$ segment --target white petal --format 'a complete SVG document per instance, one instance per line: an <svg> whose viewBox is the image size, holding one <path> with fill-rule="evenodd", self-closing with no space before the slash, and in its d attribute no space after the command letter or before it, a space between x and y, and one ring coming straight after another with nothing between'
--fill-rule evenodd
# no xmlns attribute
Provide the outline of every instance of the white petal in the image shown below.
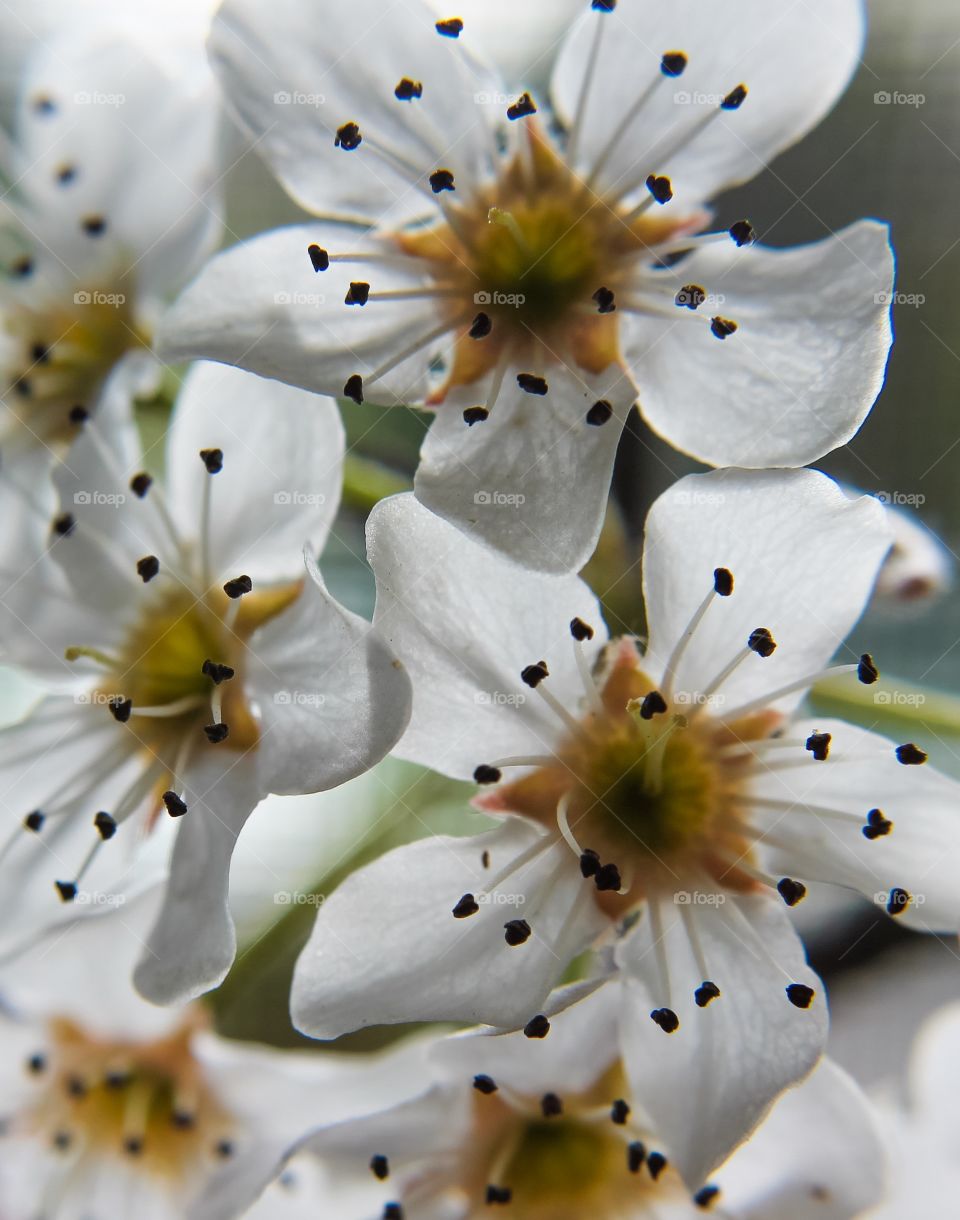
<svg viewBox="0 0 960 1220"><path fill-rule="evenodd" d="M884 1150L871 1109L855 1082L830 1060L823 1060L807 1080L785 1093L752 1137L713 1179L721 1189L720 1204L739 1220L768 1220L769 1216L787 1217L791 1220L850 1220L880 1199L886 1170Z"/></svg>
<svg viewBox="0 0 960 1220"><path fill-rule="evenodd" d="M374 139L408 161L423 178L439 166L449 168L466 183L474 180L488 159L492 145L490 109L474 102L475 93L490 88L491 76L458 44L439 36L434 27L436 17L418 0L406 0L386 8L377 0L357 0L325 9L322 22L295 0L279 0L267 11L255 0L228 0L219 11L210 42L212 59L235 109L288 190L309 212L377 218L388 208L413 217L433 209L407 176L372 150ZM334 146L339 127L355 121L367 139L350 153ZM393 92L403 77L423 84L423 97L411 102L398 101Z"/></svg>
<svg viewBox="0 0 960 1220"><path fill-rule="evenodd" d="M631 315L622 318L624 352L638 388L641 411L652 428L676 447L710 465L756 467L805 465L846 442L857 432L882 387L892 336L889 305L895 271L887 227L865 220L813 245L783 251L755 246L738 249L733 242L705 245L687 258L669 274L672 282L697 285L720 299L702 306L696 319L678 307L676 319ZM732 319L740 329L721 342L711 332L708 315Z"/></svg>
<svg viewBox="0 0 960 1220"><path fill-rule="evenodd" d="M552 847L496 889L503 899L484 903L475 915L460 920L451 913L464 893L474 893L536 840L539 831L513 820L497 830L474 838L436 837L396 849L350 876L321 906L311 939L297 963L291 999L292 1018L298 1029L315 1037L330 1038L370 1025L426 1020L478 1022L517 1029L535 1016L567 963L607 925L589 898L575 861L562 844ZM525 943L512 948L504 942L505 922L525 917L534 932ZM481 863L484 850L490 853L489 870Z"/></svg>
<svg viewBox="0 0 960 1220"><path fill-rule="evenodd" d="M549 690L574 713L584 696L568 624L577 616L594 628L594 641L585 647L591 658L607 637L598 603L582 581L573 576L553 577L523 570L467 538L408 494L380 502L368 522L368 553L378 586L375 622L408 669L415 689L412 722L396 753L457 778L470 778L478 764L501 757L550 752L564 728L552 710L520 680L521 670L542 659L549 665Z"/></svg>
<svg viewBox="0 0 960 1220"><path fill-rule="evenodd" d="M903 888L913 900L896 918L919 930L956 934L960 924L960 899L956 879L956 863L960 855L960 785L929 765L903 765L896 759L896 743L846 722L825 719L804 721L791 726L789 736L803 743L814 731L831 734L827 760L819 762L799 744L794 751L776 751L755 771L750 790L753 797L785 803L784 812L765 812L760 823L790 848L771 852L777 866L791 876L852 886L884 908L892 888ZM869 810L879 808L894 825L891 833L869 842L861 832ZM846 812L851 819L803 815L806 807ZM789 759L790 765L778 768L777 763Z"/></svg>
<svg viewBox="0 0 960 1220"><path fill-rule="evenodd" d="M780 901L765 896L727 897L711 905L661 903L664 952L670 968L670 993L665 996L658 969L651 920L646 917L617 951L624 977L621 1034L624 1058L632 1087L664 1141L671 1160L691 1189L697 1189L713 1170L754 1127L778 1093L808 1073L822 1053L827 1029L827 1004L818 980L807 967L801 944ZM695 1004L694 991L703 983L682 916L684 909L694 920L708 971L721 994L702 1009ZM784 988L795 982L811 987L816 993L810 1008L802 1011L791 1003ZM661 1006L672 1008L680 1019L679 1030L665 1034L648 1014ZM690 1105L677 1105L677 1098L692 1100Z"/></svg>
<svg viewBox="0 0 960 1220"><path fill-rule="evenodd" d="M230 861L237 837L258 799L253 758L224 753L189 766L182 780L188 811L179 827L170 866L170 876L159 918L150 933L134 975L135 985L145 998L157 1004L182 1004L217 986L227 974L235 955L236 939L227 899Z"/></svg>
<svg viewBox="0 0 960 1220"><path fill-rule="evenodd" d="M771 6L763 0L734 0L722 6L705 7L696 0L677 0L652 7L637 0L622 0L613 13L589 14L568 34L553 77L554 102L565 119L578 118L582 128L579 163L589 169L630 107L653 82L660 81L655 94L619 142L600 181L605 188L652 172L670 175L680 202L688 211L733 184L757 175L775 156L816 125L843 92L859 60L864 34L864 7L856 0L838 0L827 9L811 11L799 6ZM671 157L670 150L741 82L750 89L738 112L719 114L687 149ZM604 23L600 56L584 112L578 106L597 21ZM680 79L661 78L660 59L669 50L686 52L690 62Z"/></svg>
<svg viewBox="0 0 960 1220"><path fill-rule="evenodd" d="M210 478L198 456L202 448L221 448L224 452L224 469L212 479L209 542L210 558L222 580L246 573L256 582L300 578L303 543L308 540L315 553L321 550L339 506L344 445L343 428L334 402L221 365L201 364L191 369L179 397L167 446L171 509L185 537L197 536L205 483Z"/></svg>
<svg viewBox="0 0 960 1220"><path fill-rule="evenodd" d="M517 1093L537 1098L547 1092L576 1093L589 1091L618 1056L619 993L616 984L608 984L552 1017L549 1035L542 1039L529 1039L522 1032L504 1033L471 1031L439 1040L431 1058L454 1078L463 1082L478 1074L487 1074L499 1085L506 1086Z"/></svg>
<svg viewBox="0 0 960 1220"><path fill-rule="evenodd" d="M60 251L81 284L106 290L97 275L117 273L110 257L115 254L133 272L122 280L118 290L165 295L179 286L219 236L219 109L214 81L203 60L199 30L190 54L166 63L162 38L133 39L122 29L107 30L94 24L89 30L70 29L48 43L44 53L33 62L24 87L25 102L17 128L21 163L19 186L31 203L31 230L42 244ZM88 216L103 217L108 225L104 235L93 238L85 234L80 223ZM37 112L31 101L37 97L49 98L57 108L51 113ZM58 179L58 170L68 163L77 173L66 187Z"/></svg>
<svg viewBox="0 0 960 1220"><path fill-rule="evenodd" d="M490 379L456 390L440 406L422 448L414 491L422 502L476 540L494 547L525 566L556 573L580 570L592 554L602 526L616 453L625 419L637 396L630 378L615 364L598 376L559 363L547 369L548 395L535 398L518 387L516 366L507 371L502 392L486 421L469 427L463 420L463 409L486 402L490 393ZM610 406L613 415L601 427L587 423L587 413L601 400Z"/></svg>
<svg viewBox="0 0 960 1220"><path fill-rule="evenodd" d="M381 760L399 740L409 720L411 699L410 680L401 663L367 621L345 609L328 593L315 563L307 559L308 578L302 594L290 609L264 627L251 639L248 678L259 702L261 732L259 772L263 790L283 794L326 790L358 776Z"/></svg>
<svg viewBox="0 0 960 1220"><path fill-rule="evenodd" d="M744 647L752 630L767 626L779 646L768 659L750 654L721 688L719 710L729 716L740 705L819 671L836 651L863 610L890 539L880 506L868 496L851 502L828 477L811 471L781 472L724 471L682 479L655 502L646 522L644 581L650 635L649 666L653 674L661 673L676 643L714 583L714 569L724 567L734 575L733 595L716 599L684 652L674 688L690 697L704 689ZM803 691L776 701L776 707L786 712L802 699Z"/></svg>
<svg viewBox="0 0 960 1220"><path fill-rule="evenodd" d="M158 348L168 361L208 357L323 394L342 397L347 380L355 374L368 376L424 335L436 329L441 317L436 303L428 299L370 301L364 306L344 304L351 281L369 283L373 292L419 290L424 284L412 259L410 269L334 262L323 274L313 270L307 248L315 243L332 253L359 253L377 248L372 239L348 228L318 223L272 230L214 257L166 315L157 338ZM367 401L388 404L422 402L428 391L427 376L434 349L428 348L406 360L384 378L365 387Z"/></svg>

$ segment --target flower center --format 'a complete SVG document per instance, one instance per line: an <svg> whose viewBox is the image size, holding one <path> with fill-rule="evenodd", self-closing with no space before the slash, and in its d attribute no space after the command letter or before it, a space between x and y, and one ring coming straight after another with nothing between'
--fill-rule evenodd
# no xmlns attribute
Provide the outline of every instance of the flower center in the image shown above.
<svg viewBox="0 0 960 1220"><path fill-rule="evenodd" d="M232 1120L211 1089L192 1050L192 1040L201 1023L193 1016L170 1036L150 1043L114 1042L96 1038L71 1020L53 1020L47 1047L27 1060L26 1069L39 1086L26 1108L14 1121L14 1131L45 1139L54 1150L71 1157L76 1151L97 1161L106 1156L134 1158L143 1173L178 1182L191 1178L208 1159L232 1155Z"/></svg>
<svg viewBox="0 0 960 1220"><path fill-rule="evenodd" d="M629 1182L624 1142L599 1124L575 1119L558 1118L525 1121L515 1135L516 1145L499 1178L511 1193L511 1204L517 1213L531 1220L563 1220L567 1217L602 1216L610 1214L610 1197L613 1192L620 1199L631 1186L633 1196L640 1195L647 1180L639 1177Z"/></svg>
<svg viewBox="0 0 960 1220"><path fill-rule="evenodd" d="M8 426L39 437L47 443L71 438L70 409L95 403L107 375L118 360L129 350L149 347L149 339L137 325L128 296L119 292L85 290L76 292L71 304L36 310L22 304L8 311L4 324L12 344L6 370L10 387L3 397L11 415Z"/></svg>

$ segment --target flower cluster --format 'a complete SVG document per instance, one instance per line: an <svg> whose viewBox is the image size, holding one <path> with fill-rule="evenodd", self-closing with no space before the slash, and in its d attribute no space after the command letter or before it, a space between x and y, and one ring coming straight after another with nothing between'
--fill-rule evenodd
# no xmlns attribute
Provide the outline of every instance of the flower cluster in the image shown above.
<svg viewBox="0 0 960 1220"><path fill-rule="evenodd" d="M39 45L23 48L10 134L0 145L7 204L0 416L0 650L37 698L0 736L0 1022L0 1214L13 1220L336 1216L340 1220L675 1220L710 1213L738 1220L861 1216L882 1197L884 1146L865 1096L825 1054L829 1006L793 913L818 907L820 883L861 892L895 923L950 936L960 928L958 784L928 762L928 743L810 710L811 691L884 692L879 657L847 642L869 602L928 599L949 583L943 548L903 513L806 468L856 435L884 384L895 268L886 226L868 219L795 250L767 247L751 220L716 226L711 201L809 132L836 102L856 69L865 31L860 0L817 9L750 0L529 5L535 58L513 43L509 5L436 12L426 1L224 0L220 7L148 3L134 16L106 0L82 27L43 2ZM621 440L641 423L711 471L680 478L654 499ZM617 456L647 511L633 556L610 574ZM380 464L409 408L430 414L410 486ZM244 849L276 883L268 929L240 917ZM284 227L255 151L306 217ZM640 573L627 624L609 596ZM238 1041L237 1029L284 1044L302 1037L296 1051ZM269 222L238 218L262 193ZM318 1045L369 1030L341 1052ZM270 1005L281 974L280 1032Z"/></svg>

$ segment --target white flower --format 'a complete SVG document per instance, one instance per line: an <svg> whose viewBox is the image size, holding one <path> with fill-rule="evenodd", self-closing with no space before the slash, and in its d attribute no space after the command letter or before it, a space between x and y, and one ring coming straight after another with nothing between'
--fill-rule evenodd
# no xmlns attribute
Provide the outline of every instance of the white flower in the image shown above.
<svg viewBox="0 0 960 1220"><path fill-rule="evenodd" d="M208 356L331 395L433 408L437 415L423 446L415 491L429 508L529 566L560 572L582 567L598 538L621 428L637 397L648 423L676 446L711 465L798 466L815 459L854 435L881 387L890 341L888 304L893 267L885 226L866 220L807 248L763 249L745 220L726 233L694 236L710 219L703 201L752 174L812 127L836 100L856 65L863 34L860 0L839 0L813 21L802 7L772 9L766 0L651 5L642 0L595 4L566 38L553 79L555 110L567 134L556 144L530 96L513 97L470 53L470 27L451 19L438 23L418 0L361 0L325 6L322 20L296 0L226 0L213 27L212 54L229 97L288 191L314 214L363 220L362 232L322 221L269 232L212 260L163 322L159 346L171 357Z"/></svg>
<svg viewBox="0 0 960 1220"><path fill-rule="evenodd" d="M877 1100L884 1140L895 1151L890 1176L890 1191L882 1206L868 1213L870 1220L901 1220L905 1216L949 1216L955 1214L960 1182L958 1155L960 1144L957 1098L960 1081L960 1005L955 1003L939 1009L921 1028L910 1056L906 1107L888 1096Z"/></svg>
<svg viewBox="0 0 960 1220"><path fill-rule="evenodd" d="M811 1216L852 1217L878 1197L883 1155L865 1101L841 1070L825 1061L807 1083L783 1097L757 1135L707 1182L685 1188L657 1128L646 1113L642 1083L628 1081L617 1056L617 1011L606 988L558 1015L546 1039L474 1031L437 1042L422 1095L397 1107L321 1130L302 1144L326 1169L325 1198L335 1201L337 1218L356 1220L376 1215L414 1220L467 1220L499 1214L533 1220L689 1220L711 1214L737 1220L776 1220ZM353 1202L360 1182L366 1178L368 1200ZM679 1097L677 1106L685 1110L696 1098Z"/></svg>
<svg viewBox="0 0 960 1220"><path fill-rule="evenodd" d="M98 892L137 883L135 841L160 818L180 818L166 902L136 973L140 990L159 1003L189 998L219 983L232 961L235 937L227 903L228 868L237 836L261 796L327 790L365 771L390 750L409 716L409 679L369 625L331 598L311 558L326 540L340 497L343 433L334 403L221 366L195 367L185 384L168 436L165 487L145 473L133 422L115 403L83 422L81 434L55 476L61 502L49 551L10 583L3 597L3 637L20 664L68 689L48 697L25 721L3 733L0 784L6 839L0 848L4 893L4 944L18 941L49 919L55 880L62 899L96 904ZM306 580L301 553L308 539Z"/></svg>
<svg viewBox="0 0 960 1220"><path fill-rule="evenodd" d="M572 960L601 937L615 941L624 995L623 1050L629 1072L643 1072L645 1102L690 1181L753 1126L773 1096L810 1069L824 1046L827 1009L786 912L814 879L860 888L906 924L954 932L958 926L956 784L926 766L919 746L893 743L845 723L792 718L804 694L839 647L865 605L889 540L881 507L870 497L853 502L818 472L722 472L683 479L655 503L647 522L643 567L650 642L608 641L597 600L579 579L527 573L465 538L406 495L382 503L369 520L369 555L379 584L376 621L411 673L415 692L411 724L396 753L453 776L495 786L477 802L503 825L475 838L439 838L399 848L351 876L325 903L295 975L291 1009L300 1029L325 1039L367 1024L431 1019L469 1020L518 1029L536 1015ZM839 667L869 682L876 672L868 656ZM697 1103L677 1109L677 1092Z"/></svg>
<svg viewBox="0 0 960 1220"><path fill-rule="evenodd" d="M41 1214L63 1220L186 1220L226 1220L237 1215L263 1185L290 1144L309 1127L372 1109L412 1091L414 1063L399 1072L391 1060L284 1052L217 1038L201 1006L161 1010L139 998L128 982L146 928L158 905L156 894L148 894L126 908L122 916L79 920L38 944L36 952L0 977L5 1009L0 1021L3 1037L0 1064L3 1127L0 1136L0 1207L5 1220L32 1220Z"/></svg>
<svg viewBox="0 0 960 1220"><path fill-rule="evenodd" d="M893 543L879 578L876 593L878 601L886 608L902 612L924 607L951 590L954 580L955 558L946 545L907 508L888 499L885 503L889 523L893 533Z"/></svg>
<svg viewBox="0 0 960 1220"><path fill-rule="evenodd" d="M108 384L128 393L155 389L162 369L149 349L158 314L216 245L220 235L219 142L220 110L216 87L203 58L202 26L197 22L191 37L145 25L137 36L137 22L92 20L78 28L66 19L26 63L12 139L3 145L3 177L16 186L5 194L4 291L0 309L0 448L3 460L0 501L6 520L25 494L42 500L52 459L63 454L78 429L70 412L79 406L94 413Z"/></svg>

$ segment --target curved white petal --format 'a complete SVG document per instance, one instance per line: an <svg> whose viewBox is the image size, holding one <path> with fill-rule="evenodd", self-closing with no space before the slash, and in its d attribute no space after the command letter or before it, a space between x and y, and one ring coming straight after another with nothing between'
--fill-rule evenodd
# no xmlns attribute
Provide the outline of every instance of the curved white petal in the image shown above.
<svg viewBox="0 0 960 1220"><path fill-rule="evenodd" d="M892 338L889 303L894 279L894 262L886 225L864 220L816 244L784 250L754 246L738 249L732 241L702 246L669 273L646 272L647 276L668 275L668 295L656 298L661 308L682 285L697 285L718 299L704 304L694 318L686 308L675 308L675 318L624 315L621 322L624 353L637 386L641 411L652 428L674 446L712 466L803 466L846 442L857 432L881 389ZM740 329L722 341L715 337L707 320L715 315L734 321Z"/></svg>
<svg viewBox="0 0 960 1220"><path fill-rule="evenodd" d="M344 434L336 404L329 400L222 365L203 363L190 370L179 397L168 440L168 481L171 510L184 537L196 536L200 526L204 488L209 477L198 455L203 448L223 449L224 469L213 477L209 537L210 558L222 580L247 573L256 582L300 578L302 547L307 540L315 552L321 551L340 503Z"/></svg>
<svg viewBox="0 0 960 1220"><path fill-rule="evenodd" d="M411 683L402 664L370 623L345 609L328 593L315 563L307 559L308 579L300 596L290 609L257 632L251 641L247 676L259 705L261 724L259 771L262 790L282 794L328 790L367 771L391 750L405 730L410 715Z"/></svg>
<svg viewBox="0 0 960 1220"><path fill-rule="evenodd" d="M590 1090L618 1056L619 993L616 984L607 984L551 1017L549 1036L542 1039L529 1039L522 1032L500 1033L490 1030L472 1031L442 1039L436 1044L431 1057L453 1080L468 1084L476 1074L488 1074L497 1084L506 1086L515 1093L537 1098L548 1092L576 1094Z"/></svg>
<svg viewBox="0 0 960 1220"><path fill-rule="evenodd" d="M327 272L315 273L307 249L315 243L333 254L383 250L369 236L344 227L317 222L274 230L220 253L210 261L163 319L157 339L158 349L167 360L210 358L322 394L341 397L349 377L370 376L422 336L436 329L442 317L431 299L371 300L363 306L345 304L351 282L369 283L372 292L417 290L423 286L412 260L409 268L333 262ZM432 348L414 354L381 379L364 386L365 399L386 405L421 402L426 396Z"/></svg>
<svg viewBox="0 0 960 1220"><path fill-rule="evenodd" d="M414 182L445 166L466 182L473 181L490 158L493 115L473 98L478 91L491 91L491 76L459 42L441 37L435 29L436 16L419 0L403 0L386 7L377 0L357 0L325 9L322 21L295 0L279 0L267 10L255 0L227 0L217 16L210 42L212 62L237 113L290 193L311 212L376 218L389 208L408 217L431 211L429 185L426 200ZM366 141L350 152L334 146L339 127L357 122ZM423 86L422 98L399 102L393 92L404 77ZM374 141L413 166L409 175L395 168L395 159L374 154Z"/></svg>
<svg viewBox="0 0 960 1220"><path fill-rule="evenodd" d="M599 183L606 189L654 172L671 176L678 201L689 211L725 188L758 174L774 157L816 125L841 95L858 63L864 36L864 7L860 0L839 0L829 6L770 5L763 0L733 0L719 7L686 0L651 6L640 0L621 0L612 13L590 13L569 32L551 83L555 104L566 121L577 120L581 127L579 165L588 172L627 112L651 84L659 82L651 99L616 145ZM671 156L671 151L741 82L750 92L736 113L720 113L687 148ZM583 110L578 109L596 25L604 23L595 75ZM661 77L660 59L668 50L685 52L690 62L679 79Z"/></svg>
<svg viewBox="0 0 960 1220"><path fill-rule="evenodd" d="M521 569L468 538L407 494L380 502L368 521L368 555L378 583L374 621L406 667L415 688L411 724L396 753L457 778L470 778L478 765L502 757L550 752L564 729L556 714L519 678L524 667L544 659L550 670L549 691L574 712L584 697L568 624L577 616L594 628L594 641L586 646L588 658L596 655L606 636L598 602L576 576L553 577Z"/></svg>
<svg viewBox="0 0 960 1220"><path fill-rule="evenodd" d="M221 752L188 767L183 777L183 796L189 808L178 830L170 864L170 876L160 914L148 936L134 974L135 985L145 999L164 1005L184 1003L217 986L225 977L233 961L237 941L227 899L230 861L238 834L258 800L254 758Z"/></svg>
<svg viewBox="0 0 960 1220"><path fill-rule="evenodd" d="M581 569L593 552L602 527L615 458L624 422L636 396L630 377L614 364L599 376L561 363L547 368L548 394L542 398L525 392L517 385L518 366L507 370L503 389L487 420L468 427L462 412L489 399L491 378L454 391L438 409L423 445L415 483L416 497L473 539L494 547L525 566L556 574ZM610 414L599 427L588 422L588 413L601 401Z"/></svg>
<svg viewBox="0 0 960 1220"><path fill-rule="evenodd" d="M815 673L830 660L863 610L890 539L881 506L868 496L852 502L827 476L811 471L725 471L683 478L656 501L646 521L644 583L650 635L648 668L659 676L684 631L713 585L715 568L727 568L734 576L734 591L728 598L717 597L687 646L677 668L674 689L690 697L704 690L745 646L753 629L767 627L779 646L768 659L749 654L718 691L718 712L730 716L744 703ZM803 690L776 701L773 706L785 712L800 702Z"/></svg>
<svg viewBox="0 0 960 1220"><path fill-rule="evenodd" d="M827 1004L818 980L807 966L800 942L778 898L716 894L714 904L662 904L663 942L658 948L647 916L617 950L623 978L621 1037L625 1063L634 1093L650 1116L670 1158L692 1190L698 1189L717 1165L750 1133L780 1091L809 1073L823 1050L827 1028ZM792 1004L784 989L795 982L814 990L812 1005L804 1011ZM679 1029L667 1035L648 1015L661 1007L670 1007L679 1018ZM694 921L710 979L702 980L683 914ZM706 980L715 983L722 993L703 1008L696 1005L693 992ZM662 950L669 965L670 991L666 994L656 959ZM678 1106L678 1097L692 1102Z"/></svg>
<svg viewBox="0 0 960 1220"><path fill-rule="evenodd" d="M871 1107L854 1081L833 1062L825 1058L805 1082L786 1091L754 1134L712 1180L721 1188L720 1205L738 1220L766 1220L773 1215L794 1220L848 1220L875 1204L882 1194L886 1172L885 1152Z"/></svg>
<svg viewBox="0 0 960 1220"><path fill-rule="evenodd" d="M513 820L493 832L470 838L436 837L396 849L350 876L322 905L310 940L297 964L291 998L292 1019L299 1030L315 1037L330 1038L370 1025L426 1020L468 1021L518 1028L535 1016L569 961L607 925L591 901L575 861L562 843L547 850L497 887L494 897L469 918L457 918L451 913L465 893L480 894L485 884L535 842L540 831ZM512 947L505 942L504 924L519 917L527 920L533 933L525 943ZM489 852L489 867L484 867L483 852Z"/></svg>
<svg viewBox="0 0 960 1220"><path fill-rule="evenodd" d="M927 765L901 765L896 756L897 743L853 725L826 719L797 722L788 734L799 742L795 749L772 752L753 773L749 796L782 804L782 809L760 812L757 821L785 846L770 853L778 868L792 877L827 881L855 888L884 908L894 887L908 891L912 900L896 917L916 929L954 934L960 929L960 897L956 882L956 862L960 855L960 784ZM892 832L870 841L861 833L870 810L879 808L893 826ZM818 762L802 745L813 732L831 734L828 758Z"/></svg>

